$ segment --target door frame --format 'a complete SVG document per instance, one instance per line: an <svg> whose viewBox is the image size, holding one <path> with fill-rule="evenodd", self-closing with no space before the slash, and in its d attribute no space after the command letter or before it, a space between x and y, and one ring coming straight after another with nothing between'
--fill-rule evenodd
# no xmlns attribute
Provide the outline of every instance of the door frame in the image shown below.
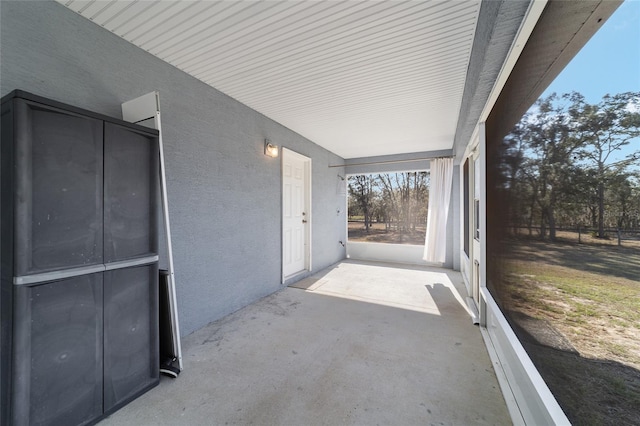
<svg viewBox="0 0 640 426"><path fill-rule="evenodd" d="M477 148L471 156L471 176L472 185L470 209L471 209L471 221L472 226L471 233L471 257L472 279L471 283L472 291L472 298L478 307L480 300L480 282L482 258L481 253L481 241L484 237L481 231L481 224L480 217L481 213L480 206L481 202L480 185L480 157Z"/></svg>
<svg viewBox="0 0 640 426"><path fill-rule="evenodd" d="M464 232L461 232L461 255L461 269L469 298L473 303L478 312L478 319L481 325L486 324L486 304L482 294L486 291L486 237L486 183L485 122L480 122L476 127L462 157L462 165L467 160L469 164L469 170L468 177L469 191L466 197L469 220L465 223L462 213L460 219L461 228L468 227L469 233L468 237L469 251L468 257L462 248L464 244ZM462 200L465 196L463 187L464 181L463 167L460 169L460 195ZM480 236L476 239L476 231Z"/></svg>
<svg viewBox="0 0 640 426"><path fill-rule="evenodd" d="M460 255L461 271L468 297L472 295L472 264L471 260L473 247L472 246L472 212L471 205L473 201L472 194L473 185L472 168L472 154L466 152L462 159L460 169L460 190L461 207L464 211L460 215L459 220L461 232L460 233ZM468 172L465 180L465 162L467 165ZM467 244L468 253L463 249ZM465 195L465 185L467 185L467 191Z"/></svg>
<svg viewBox="0 0 640 426"><path fill-rule="evenodd" d="M281 247L281 265L282 283L284 284L286 280L300 274L312 271L312 221L313 217L312 212L312 159L290 149L283 147L282 150L281 173ZM304 269L289 275L285 276L284 269L285 250L284 219L284 198L285 194L284 185L284 171L285 157L290 157L295 158L304 162L304 207L307 219L307 225L304 231L305 244L304 251Z"/></svg>
<svg viewBox="0 0 640 426"><path fill-rule="evenodd" d="M480 326L486 326L486 303L482 295L486 290L486 174L486 152L485 123L481 122L477 126L472 139L470 154L471 165L470 176L471 183L470 192L470 210L472 228L471 233L471 257L470 255L472 298L478 307ZM479 235L476 239L476 231Z"/></svg>

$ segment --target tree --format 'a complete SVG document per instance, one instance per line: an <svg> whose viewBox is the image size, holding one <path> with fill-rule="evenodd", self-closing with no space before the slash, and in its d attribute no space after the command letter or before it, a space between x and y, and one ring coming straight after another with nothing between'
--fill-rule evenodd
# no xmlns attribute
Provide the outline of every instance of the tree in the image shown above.
<svg viewBox="0 0 640 426"><path fill-rule="evenodd" d="M399 238L401 242L406 233L414 232L417 226L426 223L428 204L428 191L429 177L427 172L401 172L370 175L350 176L349 181L349 216L363 215L367 234L374 219L378 222L385 221L386 231L395 230L399 232Z"/></svg>
<svg viewBox="0 0 640 426"><path fill-rule="evenodd" d="M514 233L525 223L531 235L534 222L539 224L541 238L555 239L558 226L580 226L587 224L597 229L597 236L604 237L605 226L630 226L638 221L635 214L640 181L634 174L640 170L640 111L640 92L631 92L605 97L597 104L588 104L582 95L574 92L560 97L554 94L539 100L504 139L498 151L499 186L504 203L509 209L507 216ZM639 147L621 160L618 152L633 142Z"/></svg>
<svg viewBox="0 0 640 426"><path fill-rule="evenodd" d="M375 195L374 190L374 183L372 177L367 175L358 175L356 176L350 176L348 186L350 195L355 201L360 208L364 217L364 224L366 232L368 233L371 225L371 217Z"/></svg>
<svg viewBox="0 0 640 426"><path fill-rule="evenodd" d="M525 116L527 120L524 124L523 133L528 153L533 154L534 158L529 164L535 168L532 175L537 178L536 201L540 209L540 236L544 239L548 228L550 240L555 241L556 237L556 208L561 198L570 170L575 158L574 153L584 142L584 136L575 130L576 123L573 119L574 104L569 109L569 114L560 103L558 97L555 93L545 98L541 98L536 102L534 112Z"/></svg>
<svg viewBox="0 0 640 426"><path fill-rule="evenodd" d="M382 190L381 196L383 204L387 212L386 219L386 228L387 230L391 229L393 221L395 221L396 225L399 223L401 210L400 203L396 189L397 183L397 174L393 177L396 179L392 181L392 176L389 174L378 174L377 178L381 186Z"/></svg>
<svg viewBox="0 0 640 426"><path fill-rule="evenodd" d="M528 176L526 172L526 165L525 150L527 146L527 130L526 125L529 116L527 114L503 140L500 150L501 154L501 160L499 165L503 181L501 186L506 198L503 203L509 210L506 217L508 217L513 228L512 231L515 236L518 232L518 228L524 224L528 224L529 232L531 235L531 220L525 222L528 215L531 219L531 214L527 215L526 200L531 198L529 194L532 191L527 191Z"/></svg>
<svg viewBox="0 0 640 426"><path fill-rule="evenodd" d="M391 221L394 221L398 230L402 232L406 232L415 231L416 225L426 219L426 213L428 206L428 172L404 172L391 174L387 173L377 175L378 182L382 190L381 195L384 205L388 213L388 218L387 229L391 228Z"/></svg>
<svg viewBox="0 0 640 426"><path fill-rule="evenodd" d="M629 144L632 140L640 135L640 92L627 92L611 96L607 94L599 104L587 104L581 94L575 92L569 95L574 102L570 111L572 118L577 124L577 130L586 141L586 145L580 150L580 157L593 172L597 187L597 235L600 239L605 237L604 227L605 217L605 192L607 185L625 173L626 167L639 159L638 151L633 153L625 160L611 163L612 154Z"/></svg>
<svg viewBox="0 0 640 426"><path fill-rule="evenodd" d="M623 229L628 226L630 216L631 187L631 183L627 174L617 174L614 178L610 178L609 184L607 188L607 197L611 200L611 204L609 207L610 215L610 220L614 221L613 225L618 229Z"/></svg>

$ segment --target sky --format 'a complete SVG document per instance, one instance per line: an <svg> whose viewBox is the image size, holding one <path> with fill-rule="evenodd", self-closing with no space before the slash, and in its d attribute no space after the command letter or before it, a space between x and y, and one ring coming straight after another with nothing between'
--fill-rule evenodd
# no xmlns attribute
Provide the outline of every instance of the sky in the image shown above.
<svg viewBox="0 0 640 426"><path fill-rule="evenodd" d="M640 91L640 0L626 0L604 24L600 30L594 35L545 91L542 96L545 97L554 92L561 94L576 91L584 95L588 103L598 103L605 94L614 94L631 91ZM622 158L634 151L640 150L640 139L636 139L614 156L614 161Z"/></svg>
<svg viewBox="0 0 640 426"><path fill-rule="evenodd" d="M584 94L588 103L597 103L606 94L614 94L629 91L640 91L640 0L627 0L622 4L589 41L545 91L543 96L547 96L553 92L560 94L570 92L574 90Z"/></svg>

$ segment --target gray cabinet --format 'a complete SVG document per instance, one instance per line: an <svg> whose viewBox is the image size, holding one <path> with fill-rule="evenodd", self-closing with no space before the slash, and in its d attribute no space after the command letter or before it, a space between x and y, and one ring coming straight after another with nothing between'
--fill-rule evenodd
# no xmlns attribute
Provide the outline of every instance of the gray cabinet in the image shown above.
<svg viewBox="0 0 640 426"><path fill-rule="evenodd" d="M12 392L12 417L15 424L25 423L38 425L49 424L69 425L85 423L102 415L103 385L103 277L101 273L80 276L49 283L30 286L15 286L15 307L18 314L14 319L14 337L13 348L15 355Z"/></svg>
<svg viewBox="0 0 640 426"><path fill-rule="evenodd" d="M158 219L158 132L22 92L17 91L2 99L2 142L0 146L0 275L1 305L0 420L7 425L76 425L93 423L157 384L159 380L157 231Z"/></svg>
<svg viewBox="0 0 640 426"><path fill-rule="evenodd" d="M159 155L157 150L150 150L149 146L157 146L157 139L147 133L112 123L105 123L105 138L108 142L104 147L105 169L104 176L105 206L104 259L105 263L120 261L128 259L153 255L157 253L157 187L159 172Z"/></svg>
<svg viewBox="0 0 640 426"><path fill-rule="evenodd" d="M98 264L102 264L103 174L103 121L93 118L23 99L16 99L13 103L15 172L16 176L15 195L15 276L22 276L55 270Z"/></svg>
<svg viewBox="0 0 640 426"><path fill-rule="evenodd" d="M104 397L105 412L110 410L139 393L157 378L159 373L158 324L155 320L158 316L158 285L152 287L149 283L157 283L158 271L157 264L119 269L105 272L104 291ZM148 301L151 303L140 303L140 301Z"/></svg>

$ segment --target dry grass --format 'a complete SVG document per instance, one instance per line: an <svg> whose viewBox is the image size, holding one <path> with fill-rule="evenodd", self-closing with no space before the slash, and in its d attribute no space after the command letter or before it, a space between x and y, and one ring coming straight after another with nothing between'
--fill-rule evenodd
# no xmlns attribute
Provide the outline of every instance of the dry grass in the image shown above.
<svg viewBox="0 0 640 426"><path fill-rule="evenodd" d="M519 261L511 262L512 281L519 283L515 298L510 306L534 318L549 320L571 343L582 355L597 359L615 360L640 369L640 300L637 295L640 290L640 283L619 277L611 277L604 279L599 275L561 266Z"/></svg>
<svg viewBox="0 0 640 426"><path fill-rule="evenodd" d="M634 241L622 247L607 245L597 241L592 245L587 244L551 243L534 240L521 240L512 245L505 263L505 290L501 292L502 302L509 312L512 321L524 338L525 347L572 422L576 424L640 424L640 243ZM555 340L546 338L549 330L561 336Z"/></svg>
<svg viewBox="0 0 640 426"><path fill-rule="evenodd" d="M617 247L619 243L616 232L611 232L607 234L607 238L598 238L587 232L578 233L577 231L557 231L556 236L559 243L571 243L576 244L581 243L588 246L611 247ZM636 234L625 234L623 231L620 243L622 247L640 249L640 235ZM526 229L520 229L520 235L527 237L528 233ZM538 236L535 232L533 236Z"/></svg>
<svg viewBox="0 0 640 426"><path fill-rule="evenodd" d="M385 243L398 244L403 244L424 245L426 231L426 227L418 227L414 230L405 232L393 230L385 230L385 223L373 223L368 232L365 230L363 222L350 221L348 224L348 241Z"/></svg>

